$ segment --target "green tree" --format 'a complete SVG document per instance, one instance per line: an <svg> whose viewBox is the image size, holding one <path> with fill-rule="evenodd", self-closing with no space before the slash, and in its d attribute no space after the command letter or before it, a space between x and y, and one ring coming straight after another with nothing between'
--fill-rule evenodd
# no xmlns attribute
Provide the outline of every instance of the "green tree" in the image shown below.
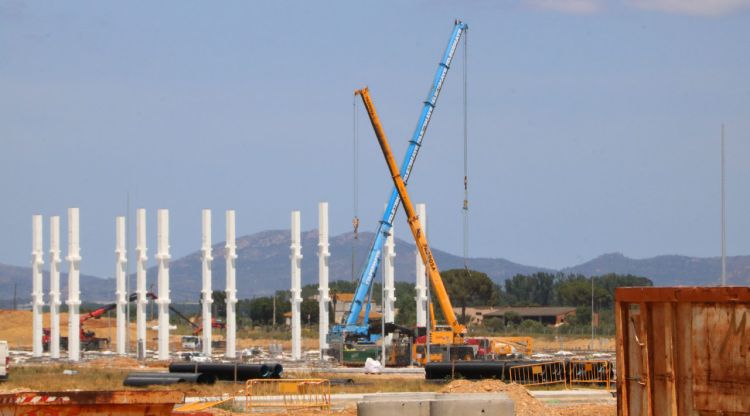
<svg viewBox="0 0 750 416"><path fill-rule="evenodd" d="M318 302L312 299L304 299L300 305L301 323L311 325L319 323L319 307Z"/></svg>
<svg viewBox="0 0 750 416"><path fill-rule="evenodd" d="M492 296L494 284L487 274L478 271L463 269L451 269L441 273L441 276L452 305L461 307L461 321L466 321L466 306L473 306L486 305L490 300Z"/></svg>
<svg viewBox="0 0 750 416"><path fill-rule="evenodd" d="M573 276L560 281L557 287L557 296L559 304L565 306L570 306L591 305L592 289L591 280L582 276ZM604 288L596 284L595 279L594 290L594 301L605 306L611 305L612 295Z"/></svg>
<svg viewBox="0 0 750 416"><path fill-rule="evenodd" d="M214 313L214 315L222 317L226 316L226 292L222 291L214 290L212 293L212 299L213 303L212 306Z"/></svg>
<svg viewBox="0 0 750 416"><path fill-rule="evenodd" d="M398 312L395 317L395 322L400 325L407 326L414 326L416 319L416 308L415 299L416 293L414 285L406 282L395 282L395 290L396 298L395 307Z"/></svg>
<svg viewBox="0 0 750 416"><path fill-rule="evenodd" d="M499 332L505 327L505 323L503 319L498 317L491 317L483 320L483 326L488 329L494 332Z"/></svg>

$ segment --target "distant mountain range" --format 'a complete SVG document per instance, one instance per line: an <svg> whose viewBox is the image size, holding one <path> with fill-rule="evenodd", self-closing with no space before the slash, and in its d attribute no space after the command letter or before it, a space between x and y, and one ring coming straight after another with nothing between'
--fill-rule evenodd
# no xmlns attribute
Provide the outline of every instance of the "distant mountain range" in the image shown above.
<svg viewBox="0 0 750 416"><path fill-rule="evenodd" d="M666 255L643 259L632 259L618 253L602 255L582 264L560 270L564 273L582 274L588 276L610 273L629 274L648 277L658 286L679 285L715 285L720 279L720 257L703 258L672 255ZM237 285L239 298L269 295L275 291L289 289L290 237L288 230L272 230L241 237L237 241ZM330 280L349 280L359 274L374 233L365 232L356 240L351 232L330 238ZM201 254L197 251L170 262L170 284L172 301L180 302L198 302L201 288ZM31 290L31 268L0 264L0 300L5 307L13 297L15 284L20 304L28 301ZM537 272L557 272L557 270L518 264L502 258L470 258L467 263L470 268L487 273L494 281L499 283L517 274L529 274ZM82 274L81 279L82 301L111 301L114 297L114 280ZM303 259L302 264L303 285L317 283L317 230L302 232ZM413 281L416 267L414 245L396 238L395 270L397 281ZM750 285L750 256L734 256L728 258L727 270L729 284ZM224 241L213 246L213 289L223 290L225 283ZM463 258L437 249L432 249L441 270L463 267ZM148 271L148 284L156 291L157 268L153 265ZM67 273L61 273L62 299L67 298ZM49 287L49 276L45 273L45 300ZM131 274L131 288L135 287L135 277ZM149 253L150 264L154 264L153 253ZM81 264L85 271L85 258Z"/></svg>

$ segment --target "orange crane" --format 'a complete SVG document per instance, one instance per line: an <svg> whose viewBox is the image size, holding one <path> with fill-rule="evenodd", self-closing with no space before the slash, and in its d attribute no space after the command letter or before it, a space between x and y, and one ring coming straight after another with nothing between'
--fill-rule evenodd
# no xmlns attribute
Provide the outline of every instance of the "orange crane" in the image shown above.
<svg viewBox="0 0 750 416"><path fill-rule="evenodd" d="M355 95L359 95L364 104L390 172L393 181L403 204L409 226L415 241L418 250L427 270L432 287L444 316L450 328L450 331L435 331L432 335L431 343L453 346L465 346L466 327L458 322L449 297L444 285L421 224L411 201L400 173L392 154L389 144L370 96L368 88L365 88L355 91ZM471 358L461 354L463 358Z"/></svg>

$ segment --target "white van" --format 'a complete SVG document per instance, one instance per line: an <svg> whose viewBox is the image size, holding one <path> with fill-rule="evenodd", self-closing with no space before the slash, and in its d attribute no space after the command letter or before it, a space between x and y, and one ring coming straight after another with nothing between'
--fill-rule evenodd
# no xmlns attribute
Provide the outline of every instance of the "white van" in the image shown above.
<svg viewBox="0 0 750 416"><path fill-rule="evenodd" d="M10 358L8 346L7 341L0 341L0 381L8 379L8 367L10 362Z"/></svg>

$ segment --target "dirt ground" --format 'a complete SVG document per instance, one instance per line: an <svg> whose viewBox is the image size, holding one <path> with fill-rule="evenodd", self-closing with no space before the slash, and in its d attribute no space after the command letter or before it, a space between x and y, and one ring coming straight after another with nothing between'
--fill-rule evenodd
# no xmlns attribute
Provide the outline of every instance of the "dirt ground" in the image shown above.
<svg viewBox="0 0 750 416"><path fill-rule="evenodd" d="M476 381L456 380L446 385L427 383L420 377L368 376L353 376L354 384L332 387L332 393L370 393L400 391L438 391L446 394L468 392L504 392L514 399L518 416L542 415L559 416L610 416L616 413L615 405L588 404L565 407L549 407L535 398L522 386L491 380ZM11 381L3 384L1 390L50 390L49 380L55 379L54 390L77 389L115 390L130 389L122 387L122 380L129 371L146 371L166 368L167 362L149 362L146 367L131 358L109 357L89 361L75 366L63 364L15 367ZM0 338L8 341L12 349L30 349L32 318L31 311L18 311L0 310ZM548 338L534 338L534 352L553 352L562 349L575 352L590 349L591 338L576 339L572 338L552 339ZM180 386L176 388L190 396L233 394L243 386L239 384L218 383L213 386ZM114 311L108 316L87 321L84 326L88 330L92 330L100 337L115 339L115 324ZM263 339L239 339L238 350L254 346L266 347L270 344L280 344L286 349L290 348L290 341ZM595 349L602 351L614 350L614 339L597 339L594 345ZM356 406L349 406L344 409L334 410L333 415L356 416ZM303 342L303 349L317 349L318 339L306 338ZM60 314L62 336L67 336L67 314ZM171 335L172 348L179 351L180 335ZM230 410L214 409L209 412L218 415L231 416ZM75 369L78 373L74 375L62 375L65 369ZM156 331L148 330L149 343L156 338ZM134 321L130 327L132 341L136 338ZM49 327L49 314L44 315L44 328ZM332 374L315 374L316 377L338 377ZM175 389L174 387L156 386L148 389ZM297 413L297 415L320 415L318 412ZM148 327L157 324L153 320ZM283 412L277 415L287 415Z"/></svg>
<svg viewBox="0 0 750 416"><path fill-rule="evenodd" d="M8 341L11 349L30 349L32 345L32 311L0 310L0 339ZM114 311L110 311L111 317L104 316L100 318L87 320L82 326L88 331L94 331L97 337L112 339L112 348L116 337L116 320L114 316ZM61 336L68 336L68 313L60 313L60 326ZM150 320L147 324L147 337L152 340L156 339L158 333L150 329L158 323ZM131 322L130 333L131 344L134 349L137 338L135 322ZM43 328L50 328L50 314L46 312L43 316ZM179 342L179 336L177 336L174 342Z"/></svg>
<svg viewBox="0 0 750 416"><path fill-rule="evenodd" d="M517 384L509 384L496 380L483 380L479 381L459 380L454 380L439 391L443 393L470 393L503 392L512 398L515 403L517 416L534 416L538 415L557 416L614 416L617 408L613 405L579 405L564 407L551 407L544 404L530 394L528 390L522 386Z"/></svg>
<svg viewBox="0 0 750 416"><path fill-rule="evenodd" d="M31 349L32 335L30 329L32 325L32 315L31 311L0 310L0 339L8 341L12 349ZM562 337L556 340L549 337L533 337L533 348L535 352L555 352L561 349L575 352L590 349L591 339L586 337L582 338ZM116 337L115 330L116 322L114 310L97 319L90 319L84 323L83 327L87 330L94 331L97 337L107 338L111 340L111 348L115 348ZM255 346L266 347L271 344L281 344L284 349L289 350L291 346L291 340L255 339L237 339L237 346L238 350ZM605 351L614 351L615 345L613 338L595 338L594 346L596 350ZM157 332L150 329L157 324L156 320L147 322L147 337L149 343L153 344L157 338ZM319 341L315 338L303 338L302 349L317 349ZM67 336L68 313L60 313L61 336ZM170 341L173 349L180 350L181 335L171 334ZM131 348L135 348L136 336L136 324L131 320L130 331ZM43 317L43 328L49 328L49 314L45 313ZM214 334L214 339L220 340L224 338L219 334Z"/></svg>
<svg viewBox="0 0 750 416"><path fill-rule="evenodd" d="M355 375L351 377L355 383L332 386L332 394L343 393L372 393L406 391L410 392L433 391L446 394L476 392L505 392L515 401L517 415L522 416L540 415L559 416L613 416L615 412L615 405L596 405L592 404L563 407L549 407L535 398L522 386L515 384L508 384L495 380L470 381L466 380L455 380L448 384L437 384L427 382L422 378L381 375ZM54 390L142 390L142 388L122 387L122 380L130 371L152 371L165 368L166 363L153 363L154 368L146 368L136 361L128 358L112 358L99 359L76 365L65 364L45 365L24 365L12 369L12 378L0 387L0 391L51 390L50 381L54 379ZM243 383L219 382L212 386L200 385L150 386L147 390L180 390L190 397L232 395L242 391ZM356 406L350 403L343 410L334 403L335 409L332 414L356 415ZM228 410L216 409L210 412L217 415L232 416ZM341 377L336 374L315 374L314 377L331 378ZM319 411L294 413L298 415L320 415ZM63 370L75 370L76 374L66 375ZM282 412L277 415L287 414Z"/></svg>

